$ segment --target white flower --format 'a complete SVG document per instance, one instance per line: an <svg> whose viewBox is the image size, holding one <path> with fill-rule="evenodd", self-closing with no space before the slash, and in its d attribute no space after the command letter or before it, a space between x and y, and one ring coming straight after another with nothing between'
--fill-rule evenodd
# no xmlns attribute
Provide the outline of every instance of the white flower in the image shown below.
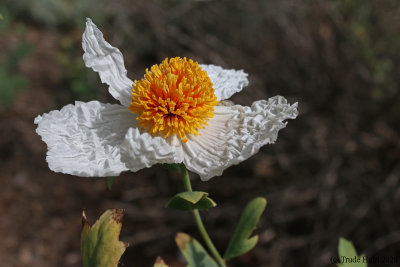
<svg viewBox="0 0 400 267"><path fill-rule="evenodd" d="M47 160L50 170L80 176L116 176L126 170L135 171L160 163L184 163L189 170L200 175L202 180L207 180L214 176L221 175L224 170L233 164L237 164L258 152L261 146L275 142L279 130L286 126L285 119L294 119L297 115L297 103L289 105L284 97L278 96L254 102L251 107L234 105L225 100L248 84L247 74L240 70L226 70L214 65L201 65L189 60L177 58L165 61L147 72L150 82L145 79L134 82L128 78L121 52L104 40L102 33L88 18L82 44L84 52L83 56L86 66L99 73L102 82L108 84L110 94L122 104L102 104L97 101L77 102L35 118L36 130L48 147ZM202 78L212 80L211 93L204 103L197 99L204 98L202 90L198 89L199 84L191 85L192 72L196 67ZM161 76L165 78L160 90L152 88L155 77ZM159 96L173 88L179 99L172 103L172 96ZM157 74L164 63L174 74ZM189 64L191 69L179 70L179 64ZM189 90L182 89L180 83L188 86ZM172 60L178 60L178 67L172 64ZM192 82L201 81L196 76ZM175 104L182 100L187 102L181 104ZM194 94L191 90L198 90Z"/></svg>

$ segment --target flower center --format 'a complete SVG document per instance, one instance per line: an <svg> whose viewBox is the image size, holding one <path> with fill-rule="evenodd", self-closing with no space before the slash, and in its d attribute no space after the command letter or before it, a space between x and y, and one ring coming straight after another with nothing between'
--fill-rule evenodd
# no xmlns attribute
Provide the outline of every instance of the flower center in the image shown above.
<svg viewBox="0 0 400 267"><path fill-rule="evenodd" d="M134 82L132 90L132 100L128 109L137 114L138 125L153 135L161 135L165 138L172 135L177 135L183 142L187 142L187 134L191 134L198 135L198 129L207 124L207 120L213 116L214 107L218 102L213 89L211 81L206 72L202 70L197 62L183 58L176 57L168 60L168 58L158 65L154 65L150 68L150 72L147 68L143 79Z"/></svg>

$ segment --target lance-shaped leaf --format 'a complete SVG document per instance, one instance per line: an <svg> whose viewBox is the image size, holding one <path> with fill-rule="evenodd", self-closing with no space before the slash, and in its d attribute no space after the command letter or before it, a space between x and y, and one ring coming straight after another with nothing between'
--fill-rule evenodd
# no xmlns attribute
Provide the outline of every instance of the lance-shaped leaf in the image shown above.
<svg viewBox="0 0 400 267"><path fill-rule="evenodd" d="M256 226L258 222L260 217L264 210L266 206L267 202L265 198L258 197L254 199L248 204L243 212L235 231L225 252L224 257L227 260L241 255L249 251L255 246L258 241L258 235L249 238Z"/></svg>
<svg viewBox="0 0 400 267"><path fill-rule="evenodd" d="M216 206L216 204L212 199L208 197L208 193L204 192L194 191L192 192L186 192L180 193L171 198L169 202L168 202L166 206L168 207L186 211L189 210L200 209L198 210L208 209Z"/></svg>
<svg viewBox="0 0 400 267"><path fill-rule="evenodd" d="M175 241L178 247L187 261L188 264L187 267L218 267L218 265L211 257L207 252L197 240L184 233L178 233L175 238Z"/></svg>
<svg viewBox="0 0 400 267"><path fill-rule="evenodd" d="M84 212L82 220L83 227L81 235L81 250L83 267L117 267L120 258L129 244L119 241L119 237L122 225L121 221L123 216L123 210L117 209L112 209L103 213L93 226L90 226Z"/></svg>
<svg viewBox="0 0 400 267"><path fill-rule="evenodd" d="M340 237L338 247L339 259L341 263L337 264L338 267L367 267L367 264L365 255L358 256L358 255L351 241L345 240L347 239Z"/></svg>
<svg viewBox="0 0 400 267"><path fill-rule="evenodd" d="M169 267L169 266L165 264L164 260L160 257L157 257L156 261L153 267Z"/></svg>

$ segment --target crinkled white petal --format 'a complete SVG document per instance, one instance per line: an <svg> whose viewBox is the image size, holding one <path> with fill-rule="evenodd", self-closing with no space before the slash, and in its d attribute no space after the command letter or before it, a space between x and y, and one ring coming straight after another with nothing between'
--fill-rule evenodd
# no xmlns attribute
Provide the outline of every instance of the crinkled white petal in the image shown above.
<svg viewBox="0 0 400 267"><path fill-rule="evenodd" d="M105 104L96 101L92 101L87 103L79 102L65 106L60 110L55 110L43 115L35 118L35 124L38 124L36 131L47 145L48 150L46 159L51 170L68 174L86 177L93 176L115 176L128 169L121 160L119 147L123 141L128 128L136 126L136 118L127 108L119 105Z"/></svg>
<svg viewBox="0 0 400 267"><path fill-rule="evenodd" d="M87 67L91 68L95 71L98 72L102 82L109 85L109 91L114 98L120 101L122 105L129 106L131 99L131 92L133 81L127 77L127 71L124 64L123 56L119 49L112 46L103 38L103 34L91 20L87 18L85 30L82 37L82 45L84 52L83 59Z"/></svg>
<svg viewBox="0 0 400 267"><path fill-rule="evenodd" d="M285 119L294 119L298 114L297 107L297 103L292 105L288 104L285 98L280 96L276 96L269 99L254 102L251 107L246 107L238 105L229 106L216 106L213 118L209 119L207 126L199 130L199 136L190 135L187 143L183 144L184 156L184 163L189 170L200 175L202 180L207 180L212 177L221 175L224 170L233 164L237 164L245 160L259 151L260 147L270 143L274 143L277 138L279 130L283 129L286 125Z"/></svg>
<svg viewBox="0 0 400 267"><path fill-rule="evenodd" d="M218 66L212 65L205 65L201 64L200 67L207 72L208 76L209 76L214 88L216 97L218 101L230 98L234 94L240 92L244 87L248 85L249 82L247 78L248 74L243 71L244 70L224 69Z"/></svg>
<svg viewBox="0 0 400 267"><path fill-rule="evenodd" d="M183 154L180 141L171 142L171 138L168 140L158 136L154 137L146 132L141 133L138 128L130 128L126 134L125 139L121 146L121 159L131 171L135 172L143 168L150 167L155 164L162 163L179 163L183 161Z"/></svg>

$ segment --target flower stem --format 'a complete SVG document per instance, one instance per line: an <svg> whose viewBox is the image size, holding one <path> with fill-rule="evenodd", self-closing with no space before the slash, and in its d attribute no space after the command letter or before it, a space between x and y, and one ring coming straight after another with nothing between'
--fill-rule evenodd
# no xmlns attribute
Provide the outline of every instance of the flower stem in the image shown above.
<svg viewBox="0 0 400 267"><path fill-rule="evenodd" d="M214 245L207 232L202 221L198 208L192 211L192 212L194 216L198 229L205 243L209 250L212 254L220 267L226 267L225 263L223 259ZM185 166L186 165L181 164L180 167L184 184L185 187L188 192L192 192L192 189L190 181L189 174Z"/></svg>

